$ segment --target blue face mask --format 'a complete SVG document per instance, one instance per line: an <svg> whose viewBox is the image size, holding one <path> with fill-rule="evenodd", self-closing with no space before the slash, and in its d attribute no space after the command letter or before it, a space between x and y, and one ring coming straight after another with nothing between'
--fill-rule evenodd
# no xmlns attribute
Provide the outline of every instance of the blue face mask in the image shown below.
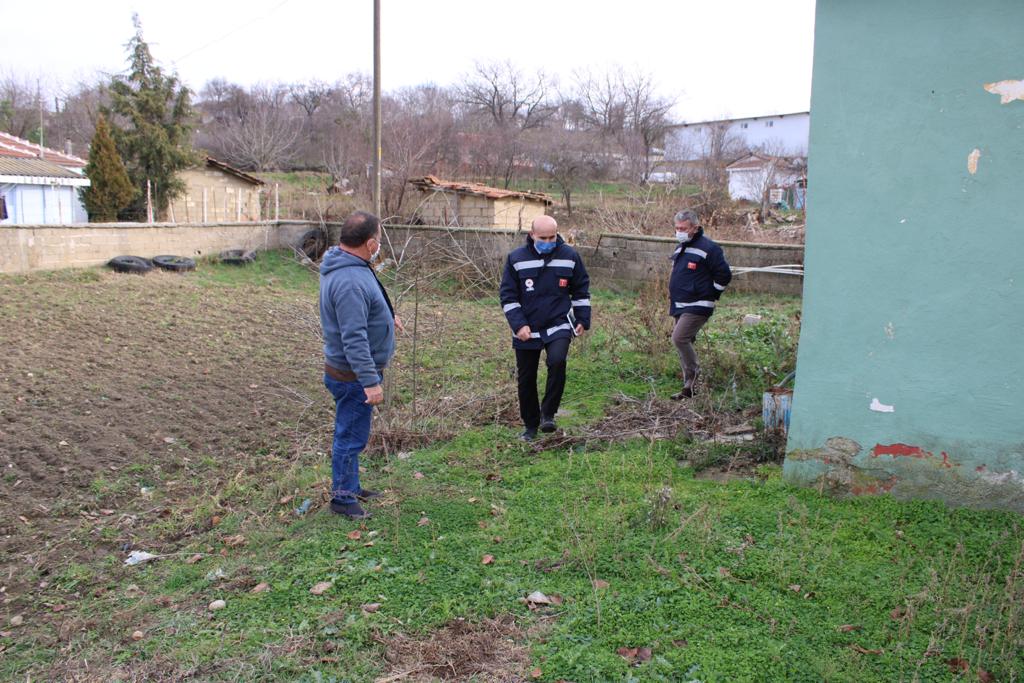
<svg viewBox="0 0 1024 683"><path fill-rule="evenodd" d="M536 250L539 254L549 254L553 252L557 245L557 241L545 242L538 241L534 241L534 246Z"/></svg>

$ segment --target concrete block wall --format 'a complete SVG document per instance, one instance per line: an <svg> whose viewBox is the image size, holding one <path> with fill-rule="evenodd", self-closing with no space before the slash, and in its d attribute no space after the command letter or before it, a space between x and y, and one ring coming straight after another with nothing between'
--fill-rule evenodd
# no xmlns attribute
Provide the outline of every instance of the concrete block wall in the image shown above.
<svg viewBox="0 0 1024 683"><path fill-rule="evenodd" d="M247 222L201 225L113 223L64 226L0 226L0 273L12 273L102 265L118 254L148 257L165 254L193 257L212 255L228 249L267 249L281 246L280 233L276 224Z"/></svg>
<svg viewBox="0 0 1024 683"><path fill-rule="evenodd" d="M574 246L582 256L592 280L597 286L633 289L661 280L667 280L670 271L669 258L676 244L673 238L607 234L589 235L579 231ZM482 268L488 268L498 275L509 251L525 241L526 231L492 228L449 228L430 226L388 226L384 249L389 249L388 241L399 257L431 255L444 259L469 257ZM785 245L720 242L732 266L755 267L803 263L803 248L799 245ZM731 288L735 291L747 291L794 295L802 294L802 278L797 276L762 273L736 275Z"/></svg>
<svg viewBox="0 0 1024 683"><path fill-rule="evenodd" d="M189 224L203 222L203 190L206 189L207 203L206 219L208 223L243 221L259 221L261 214L259 197L260 188L214 168L207 167L202 169L191 169L180 173L186 185L186 192L171 203L168 217L173 216L175 222ZM241 203L241 217L237 209Z"/></svg>
<svg viewBox="0 0 1024 683"><path fill-rule="evenodd" d="M542 202L520 198L494 200L494 213L493 226L498 227L516 229L529 229L534 219L546 214L546 205Z"/></svg>

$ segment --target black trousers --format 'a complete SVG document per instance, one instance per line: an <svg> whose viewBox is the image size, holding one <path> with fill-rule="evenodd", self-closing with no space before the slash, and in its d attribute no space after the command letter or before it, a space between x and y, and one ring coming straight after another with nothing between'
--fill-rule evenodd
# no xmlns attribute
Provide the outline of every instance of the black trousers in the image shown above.
<svg viewBox="0 0 1024 683"><path fill-rule="evenodd" d="M543 347L546 354L547 378L543 402L538 401L537 378L541 349L516 349L518 393L521 417L526 428L536 430L542 419L553 419L558 410L562 397L566 380L567 356L571 338L559 338L551 341Z"/></svg>

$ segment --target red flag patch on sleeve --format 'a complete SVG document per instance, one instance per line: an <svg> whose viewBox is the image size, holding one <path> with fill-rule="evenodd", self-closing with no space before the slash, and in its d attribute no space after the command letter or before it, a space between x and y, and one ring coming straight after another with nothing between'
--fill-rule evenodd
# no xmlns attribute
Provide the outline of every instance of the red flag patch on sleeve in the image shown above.
<svg viewBox="0 0 1024 683"><path fill-rule="evenodd" d="M559 287L562 288L568 287L568 283L569 283L568 279L564 278L560 278L559 281Z"/></svg>
<svg viewBox="0 0 1024 683"><path fill-rule="evenodd" d="M696 270L697 268L697 263L695 262L688 262L687 267L690 270Z"/></svg>

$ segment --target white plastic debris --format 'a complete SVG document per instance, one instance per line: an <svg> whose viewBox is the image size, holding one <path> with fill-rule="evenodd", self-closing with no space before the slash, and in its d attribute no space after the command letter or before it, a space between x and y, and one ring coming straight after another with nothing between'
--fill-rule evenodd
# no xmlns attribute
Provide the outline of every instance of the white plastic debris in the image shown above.
<svg viewBox="0 0 1024 683"><path fill-rule="evenodd" d="M158 556L144 551L132 551L124 562L125 565L132 566L145 563L158 558Z"/></svg>

